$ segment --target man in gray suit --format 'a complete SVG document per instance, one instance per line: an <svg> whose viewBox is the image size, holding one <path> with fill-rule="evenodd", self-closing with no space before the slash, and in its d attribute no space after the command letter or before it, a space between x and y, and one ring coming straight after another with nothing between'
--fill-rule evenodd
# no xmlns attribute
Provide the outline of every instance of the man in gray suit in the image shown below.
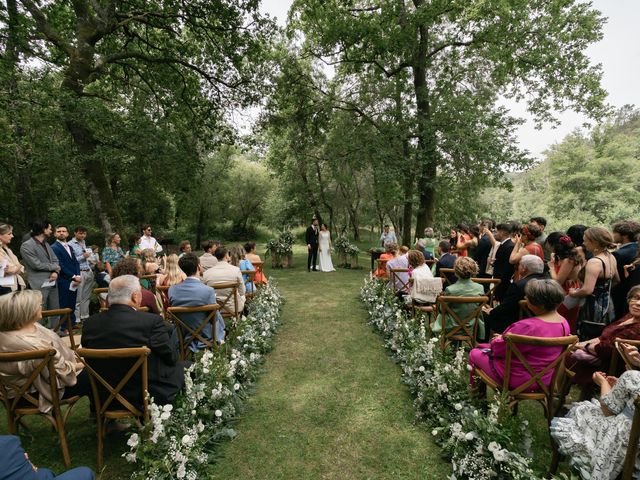
<svg viewBox="0 0 640 480"><path fill-rule="evenodd" d="M31 289L38 290L42 293L43 302L42 306L43 310L59 309L58 291L56 284L60 267L57 257L51 247L45 240L52 235L52 225L50 221L45 219L36 221L32 224L31 233L31 238L24 242L21 246L20 250L23 262L26 268L27 279ZM49 319L50 323L50 327L57 325L58 319L53 317Z"/></svg>
<svg viewBox="0 0 640 480"><path fill-rule="evenodd" d="M199 275L202 271L198 256L193 253L187 253L179 259L179 268L188 276L184 281L176 285L171 286L168 291L169 299L169 305L176 307L192 307L216 304L216 294L214 289L203 284L199 279ZM193 312L195 313L181 314L181 320L193 328L197 328L204 319L208 316L209 312ZM225 324L220 312L216 312L216 339L218 343L223 344L225 336L224 328ZM202 329L202 336L210 341L213 337L213 333L211 325L209 324ZM195 351L204 348L204 343L195 341L190 344L190 350Z"/></svg>

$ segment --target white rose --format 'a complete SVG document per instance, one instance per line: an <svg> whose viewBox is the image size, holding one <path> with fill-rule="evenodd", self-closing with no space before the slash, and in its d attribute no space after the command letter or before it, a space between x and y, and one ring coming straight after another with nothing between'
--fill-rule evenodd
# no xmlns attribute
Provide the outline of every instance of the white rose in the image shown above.
<svg viewBox="0 0 640 480"><path fill-rule="evenodd" d="M128 445L131 447L135 447L138 445L139 441L139 436L137 433L133 433L129 438L127 442L127 446Z"/></svg>
<svg viewBox="0 0 640 480"><path fill-rule="evenodd" d="M425 367L424 366L420 366L419 369L420 372L424 372L425 371Z"/></svg>
<svg viewBox="0 0 640 480"><path fill-rule="evenodd" d="M462 410L463 406L461 405L463 404L457 403L454 406L455 410L458 411Z"/></svg>
<svg viewBox="0 0 640 480"><path fill-rule="evenodd" d="M499 449L499 445L494 441L493 441L489 443L488 447L487 447L490 452L493 452Z"/></svg>
<svg viewBox="0 0 640 480"><path fill-rule="evenodd" d="M166 412L171 412L173 409L173 405L169 404L167 404L163 406L162 410Z"/></svg>
<svg viewBox="0 0 640 480"><path fill-rule="evenodd" d="M508 456L506 450L498 449L493 452L494 459L499 462L503 462L507 460Z"/></svg>
<svg viewBox="0 0 640 480"><path fill-rule="evenodd" d="M177 478L181 479L186 477L186 469L184 464L181 464L178 468L177 473L176 471Z"/></svg>
<svg viewBox="0 0 640 480"><path fill-rule="evenodd" d="M235 383L237 384L234 384L234 390L237 391L241 388L240 384L239 383Z"/></svg>
<svg viewBox="0 0 640 480"><path fill-rule="evenodd" d="M464 436L465 440L469 441L473 440L474 436L474 432L469 432Z"/></svg>
<svg viewBox="0 0 640 480"><path fill-rule="evenodd" d="M222 411L218 409L214 412L214 413L216 417L221 417L222 415Z"/></svg>
<svg viewBox="0 0 640 480"><path fill-rule="evenodd" d="M431 433L432 433L433 436L437 436L438 435L438 431L437 429L433 429Z"/></svg>

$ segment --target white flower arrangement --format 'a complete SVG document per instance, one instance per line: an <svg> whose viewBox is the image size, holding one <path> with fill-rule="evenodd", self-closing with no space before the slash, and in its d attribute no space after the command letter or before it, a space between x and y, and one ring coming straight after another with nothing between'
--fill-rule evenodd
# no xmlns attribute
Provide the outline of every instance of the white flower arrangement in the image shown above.
<svg viewBox="0 0 640 480"><path fill-rule="evenodd" d="M455 351L441 351L436 338L428 338L424 318L414 319L408 316L400 303L383 281L375 279L366 279L361 291L361 298L369 315L369 322L383 337L395 360L401 364L404 381L413 393L416 418L424 421L429 425L433 437L451 460L453 473L450 478L459 480L510 479L541 479L530 467L531 435L525 424L521 425L509 415L502 414L506 411L504 399L498 397L490 404L486 414L479 414L480 401L473 397L469 389L469 372L466 351L462 348Z"/></svg>
<svg viewBox="0 0 640 480"><path fill-rule="evenodd" d="M150 421L141 432L132 434L127 443L131 449L122 455L129 462L136 462L136 471L131 477L137 479L179 479L194 480L207 477L214 448L222 440L235 437L235 432L229 425L245 402L247 389L256 379L264 354L270 351L275 333L280 321L280 313L283 300L274 283L270 282L258 291L251 304L251 313L239 323L236 337L228 342L227 347L231 347L231 355L226 349L202 352L197 359L185 372L185 390L175 398L174 405L157 406L150 398Z"/></svg>

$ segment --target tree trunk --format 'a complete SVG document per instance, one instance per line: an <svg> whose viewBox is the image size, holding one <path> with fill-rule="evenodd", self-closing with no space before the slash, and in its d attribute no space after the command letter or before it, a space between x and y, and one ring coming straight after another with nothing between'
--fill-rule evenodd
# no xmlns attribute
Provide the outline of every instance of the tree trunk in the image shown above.
<svg viewBox="0 0 640 480"><path fill-rule="evenodd" d="M204 219L204 213L205 211L203 202L201 202L199 206L196 229L196 248L200 248L202 244L202 238Z"/></svg>
<svg viewBox="0 0 640 480"><path fill-rule="evenodd" d="M410 246L411 240L411 228L413 211L414 175L405 175L403 189L404 202L403 203L403 214L402 221L403 225L402 236L402 240L406 245ZM408 141L404 140L403 143L403 151L404 157L409 165L409 148ZM416 236L418 236L418 230L416 230Z"/></svg>

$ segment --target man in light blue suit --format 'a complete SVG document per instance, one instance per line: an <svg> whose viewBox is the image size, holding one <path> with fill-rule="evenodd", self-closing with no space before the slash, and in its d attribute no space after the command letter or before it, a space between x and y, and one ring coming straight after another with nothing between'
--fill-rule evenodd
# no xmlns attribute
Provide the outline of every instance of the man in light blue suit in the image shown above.
<svg viewBox="0 0 640 480"><path fill-rule="evenodd" d="M193 253L187 253L179 259L179 266L183 272L188 276L182 283L169 287L169 305L175 307L191 307L216 304L216 297L214 289L202 283L199 278L202 269L200 265L198 256ZM198 327L202 321L206 318L209 312L195 312L180 315L180 319L194 329ZM219 344L223 344L225 336L224 328L225 324L220 312L216 312L216 339ZM208 339L213 339L212 327L209 323L202 331L202 336ZM195 351L204 348L204 343L197 341L193 341L190 345L190 350Z"/></svg>

